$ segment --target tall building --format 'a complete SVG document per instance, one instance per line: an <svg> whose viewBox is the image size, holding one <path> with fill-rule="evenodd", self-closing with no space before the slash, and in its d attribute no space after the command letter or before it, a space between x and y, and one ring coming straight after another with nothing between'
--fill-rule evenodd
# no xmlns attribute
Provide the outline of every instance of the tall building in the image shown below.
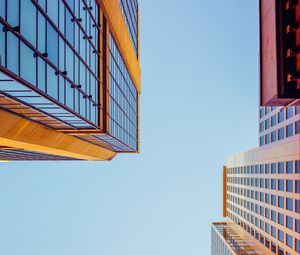
<svg viewBox="0 0 300 255"><path fill-rule="evenodd" d="M137 0L21 0L0 0L0 160L110 160L118 153L139 153L139 99L141 88L141 74L139 62L139 8Z"/></svg>
<svg viewBox="0 0 300 255"><path fill-rule="evenodd" d="M293 255L300 254L300 99L300 0L260 0L260 96L259 123L259 146L254 149L234 155L228 158L223 169L223 216L228 220L224 223L213 223L212 228L212 254L262 254Z"/></svg>
<svg viewBox="0 0 300 255"><path fill-rule="evenodd" d="M223 216L227 218L227 222L212 224L212 255L225 254L262 254L293 255L300 254L300 106L295 107L260 107L259 114L259 147L251 150L234 155L228 158L223 169Z"/></svg>
<svg viewBox="0 0 300 255"><path fill-rule="evenodd" d="M218 242L226 243L225 247L235 242L248 244L254 243L256 247L246 248L254 253L248 253L237 250L230 254L265 254L288 255L300 254L300 128L300 106L295 107L260 107L259 116L260 121L259 128L259 147L232 156L227 159L223 171L223 216L227 218L228 222L217 226L222 230L227 223L237 235L229 240L225 237L220 238L218 233ZM212 238L212 250L217 242ZM262 248L268 249L261 253Z"/></svg>

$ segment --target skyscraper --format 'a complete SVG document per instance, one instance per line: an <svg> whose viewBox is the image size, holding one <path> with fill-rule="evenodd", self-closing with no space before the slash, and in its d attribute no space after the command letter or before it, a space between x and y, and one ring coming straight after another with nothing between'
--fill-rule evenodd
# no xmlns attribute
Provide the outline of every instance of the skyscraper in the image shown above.
<svg viewBox="0 0 300 255"><path fill-rule="evenodd" d="M212 247L216 245L216 240L231 248L230 254L262 254L293 255L300 254L300 105L299 69L300 63L299 42L300 2L291 0L260 0L260 60L261 74L259 124L259 146L254 149L234 155L228 158L223 169L223 216L229 219L227 223L213 224ZM246 249L240 246L240 243L249 245ZM228 231L235 234L228 235ZM223 254L215 252L213 254Z"/></svg>
<svg viewBox="0 0 300 255"><path fill-rule="evenodd" d="M141 87L139 56L139 9L137 0L88 0L21 0L0 0L0 160L110 160L118 153L135 153L139 151L139 98Z"/></svg>
<svg viewBox="0 0 300 255"><path fill-rule="evenodd" d="M227 218L229 222L221 225L215 225L213 229L227 229L227 223L236 235L231 235L230 239L219 231L218 236L218 241L224 242L236 252L228 254L268 254L267 252L259 253L263 248L267 248L270 254L285 255L300 254L300 132L299 128L300 118L300 106L295 107L260 107L259 142L260 146L254 149L231 156L227 159L223 171L223 216ZM240 248L232 248L235 243L253 244L256 239L255 249L250 245L254 253L238 253ZM216 241L215 237L212 241L212 250Z"/></svg>

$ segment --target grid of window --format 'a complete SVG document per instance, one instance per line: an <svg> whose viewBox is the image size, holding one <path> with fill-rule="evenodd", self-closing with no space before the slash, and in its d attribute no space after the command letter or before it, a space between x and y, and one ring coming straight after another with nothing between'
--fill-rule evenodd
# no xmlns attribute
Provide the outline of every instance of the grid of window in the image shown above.
<svg viewBox="0 0 300 255"><path fill-rule="evenodd" d="M0 0L0 64L22 80L27 85L61 107L73 113L75 117L70 116L61 111L57 110L52 114L56 117L64 120L78 128L88 126L77 119L80 118L94 127L98 127L99 104L98 100L99 74L99 43L98 6L95 0L38 0ZM27 101L31 104L36 103L30 94Z"/></svg>
<svg viewBox="0 0 300 255"><path fill-rule="evenodd" d="M276 254L285 254L286 246L297 251L296 243L298 243L300 214L300 182L296 174L300 173L300 160L295 161L277 162L264 164L227 168L227 202L228 216L237 223L241 225L254 237L259 240L268 248ZM282 243L281 247L267 239L268 235ZM272 222L277 223L282 227L275 227ZM298 194L299 199L293 194Z"/></svg>
<svg viewBox="0 0 300 255"><path fill-rule="evenodd" d="M259 132L260 132L259 145L262 146L277 142L298 134L300 133L300 124L299 105L294 107L281 108L275 107L261 107L259 117L260 115Z"/></svg>
<svg viewBox="0 0 300 255"><path fill-rule="evenodd" d="M110 41L109 39L110 47L110 75L109 79L110 83L110 134L114 137L124 145L128 147L133 151L137 151L138 147L138 93L133 82L131 77L128 71L124 61L119 51L112 35L110 33Z"/></svg>
<svg viewBox="0 0 300 255"><path fill-rule="evenodd" d="M119 3L129 32L131 40L133 44L136 55L138 57L138 9L138 4L137 0L119 0Z"/></svg>

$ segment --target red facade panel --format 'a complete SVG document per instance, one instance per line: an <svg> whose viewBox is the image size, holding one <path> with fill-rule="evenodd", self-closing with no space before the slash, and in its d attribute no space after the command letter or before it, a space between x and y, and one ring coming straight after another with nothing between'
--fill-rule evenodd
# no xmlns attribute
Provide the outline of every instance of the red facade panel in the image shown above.
<svg viewBox="0 0 300 255"><path fill-rule="evenodd" d="M260 76L261 84L261 96L260 100L262 106L284 106L292 103L299 104L298 99L300 99L300 32L299 28L300 14L300 3L297 1L273 0L260 0L260 64L261 72Z"/></svg>

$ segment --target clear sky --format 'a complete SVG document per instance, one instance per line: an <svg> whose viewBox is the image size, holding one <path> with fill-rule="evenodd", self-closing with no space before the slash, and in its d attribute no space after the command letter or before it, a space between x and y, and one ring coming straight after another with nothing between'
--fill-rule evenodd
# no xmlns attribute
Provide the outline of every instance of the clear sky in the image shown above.
<svg viewBox="0 0 300 255"><path fill-rule="evenodd" d="M257 146L258 140L258 0L144 0L140 3L141 13L141 61L143 89L141 99L141 155L120 155L111 162L68 162L54 163L48 162L0 164L0 255L210 255L210 221L222 220L222 167L227 156Z"/></svg>

